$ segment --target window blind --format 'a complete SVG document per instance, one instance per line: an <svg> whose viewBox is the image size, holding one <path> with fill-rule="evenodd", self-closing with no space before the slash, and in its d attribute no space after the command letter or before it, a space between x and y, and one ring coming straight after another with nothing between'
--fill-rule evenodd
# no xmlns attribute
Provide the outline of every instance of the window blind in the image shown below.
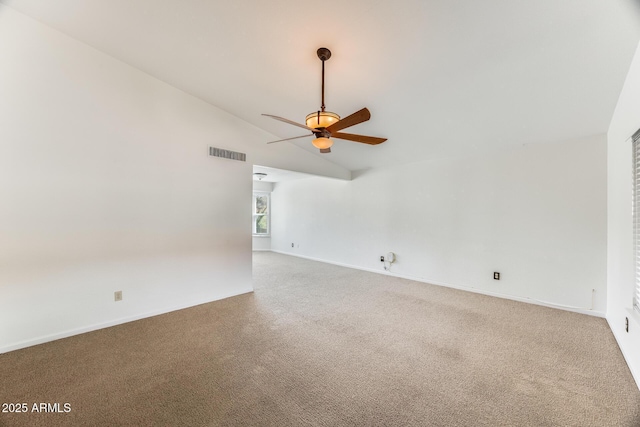
<svg viewBox="0 0 640 427"><path fill-rule="evenodd" d="M633 164L633 183L632 206L633 230L635 269L635 284L633 302L634 308L640 312L640 129L632 137L632 148L633 152L632 156Z"/></svg>

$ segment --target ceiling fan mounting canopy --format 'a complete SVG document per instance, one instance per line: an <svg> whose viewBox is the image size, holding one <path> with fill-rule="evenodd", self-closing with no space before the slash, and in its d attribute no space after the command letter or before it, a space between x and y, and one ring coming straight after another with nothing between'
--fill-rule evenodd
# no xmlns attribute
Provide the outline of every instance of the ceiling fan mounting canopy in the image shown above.
<svg viewBox="0 0 640 427"><path fill-rule="evenodd" d="M387 139L339 132L341 130L355 125L361 123L370 119L370 113L368 109L364 108L342 119L336 113L325 111L324 94L324 64L331 56L331 52L328 48L322 47L317 50L317 56L322 62L322 99L321 110L308 114L305 119L305 125L300 124L290 120L281 117L265 114L264 115L310 131L315 138L311 143L323 153L331 153L330 147L334 144L331 137L341 139L373 145L378 145ZM270 143L290 140L309 136L307 135L297 137L289 138L276 141L271 141Z"/></svg>
<svg viewBox="0 0 640 427"><path fill-rule="evenodd" d="M331 56L331 52L328 48L322 47L317 50L317 55L320 60L324 61L328 60Z"/></svg>

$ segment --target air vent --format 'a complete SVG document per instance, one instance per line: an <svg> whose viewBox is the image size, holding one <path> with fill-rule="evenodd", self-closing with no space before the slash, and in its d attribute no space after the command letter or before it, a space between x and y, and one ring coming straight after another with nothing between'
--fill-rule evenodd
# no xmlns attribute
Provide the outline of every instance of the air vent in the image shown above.
<svg viewBox="0 0 640 427"><path fill-rule="evenodd" d="M209 155L211 156L224 158L233 160L242 161L246 161L246 154L229 150L213 147L209 147Z"/></svg>

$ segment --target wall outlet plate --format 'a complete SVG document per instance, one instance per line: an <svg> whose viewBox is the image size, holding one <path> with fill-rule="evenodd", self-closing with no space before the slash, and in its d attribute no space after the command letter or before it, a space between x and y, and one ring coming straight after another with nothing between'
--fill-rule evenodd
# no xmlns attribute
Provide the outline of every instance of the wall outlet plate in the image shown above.
<svg viewBox="0 0 640 427"><path fill-rule="evenodd" d="M385 261L384 256L380 256L380 261L383 262Z"/></svg>
<svg viewBox="0 0 640 427"><path fill-rule="evenodd" d="M122 291L115 291L114 294L114 301L122 301Z"/></svg>
<svg viewBox="0 0 640 427"><path fill-rule="evenodd" d="M494 272L493 275L494 280L500 280L500 273L498 272Z"/></svg>

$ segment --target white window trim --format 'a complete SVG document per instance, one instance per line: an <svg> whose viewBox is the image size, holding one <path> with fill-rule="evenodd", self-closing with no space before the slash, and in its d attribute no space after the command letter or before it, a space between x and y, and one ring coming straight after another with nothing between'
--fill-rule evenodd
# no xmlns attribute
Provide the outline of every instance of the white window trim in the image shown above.
<svg viewBox="0 0 640 427"><path fill-rule="evenodd" d="M634 258L635 279L634 282L633 307L636 312L640 314L640 224L640 129L631 137L632 143L632 208L633 230Z"/></svg>
<svg viewBox="0 0 640 427"><path fill-rule="evenodd" d="M270 237L271 233L270 213L271 207L271 194L268 192L253 191L252 212L252 233L253 237ZM263 233L257 234L255 231L255 216L267 216L267 233ZM256 196L267 196L267 209L265 214L256 214Z"/></svg>

